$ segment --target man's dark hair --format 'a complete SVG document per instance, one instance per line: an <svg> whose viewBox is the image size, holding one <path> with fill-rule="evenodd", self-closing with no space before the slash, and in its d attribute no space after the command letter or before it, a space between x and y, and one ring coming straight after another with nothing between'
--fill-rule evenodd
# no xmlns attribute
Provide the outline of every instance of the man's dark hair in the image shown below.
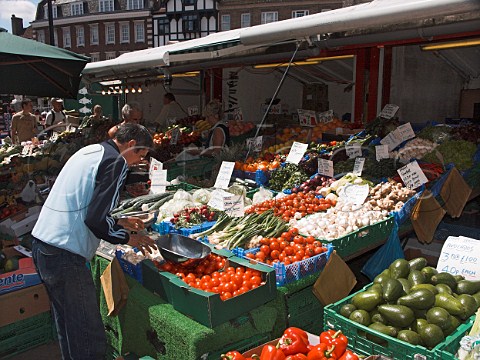
<svg viewBox="0 0 480 360"><path fill-rule="evenodd" d="M147 148L151 148L153 145L153 140L151 135L145 127L141 125L133 123L127 123L120 125L114 136L115 139L123 145L131 140L136 140L136 147Z"/></svg>
<svg viewBox="0 0 480 360"><path fill-rule="evenodd" d="M23 110L24 106L29 105L27 104L32 103L32 100L28 98L26 98L22 100L21 105L21 106Z"/></svg>
<svg viewBox="0 0 480 360"><path fill-rule="evenodd" d="M167 99L171 101L176 101L175 96L174 97L173 93L167 93L163 96Z"/></svg>

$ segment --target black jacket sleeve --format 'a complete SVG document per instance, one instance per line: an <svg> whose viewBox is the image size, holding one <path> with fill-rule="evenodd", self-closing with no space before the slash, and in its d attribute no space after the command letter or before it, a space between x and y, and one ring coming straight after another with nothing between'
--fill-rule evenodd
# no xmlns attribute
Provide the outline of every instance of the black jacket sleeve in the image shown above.
<svg viewBox="0 0 480 360"><path fill-rule="evenodd" d="M128 168L124 159L120 155L119 157L103 159L99 166L96 177L96 184L91 202L88 208L85 223L97 238L101 239L114 244L126 244L129 240L129 232L121 226L117 224L110 214L113 209L117 206L121 189L125 181Z"/></svg>

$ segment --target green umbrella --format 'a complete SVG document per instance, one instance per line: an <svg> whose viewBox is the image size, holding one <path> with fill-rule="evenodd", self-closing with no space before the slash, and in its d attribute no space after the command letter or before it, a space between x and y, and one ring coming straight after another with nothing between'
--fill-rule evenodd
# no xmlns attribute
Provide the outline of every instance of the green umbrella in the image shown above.
<svg viewBox="0 0 480 360"><path fill-rule="evenodd" d="M50 97L76 98L80 79L80 74L90 58L66 50L10 34L0 28L0 94L13 94Z"/></svg>

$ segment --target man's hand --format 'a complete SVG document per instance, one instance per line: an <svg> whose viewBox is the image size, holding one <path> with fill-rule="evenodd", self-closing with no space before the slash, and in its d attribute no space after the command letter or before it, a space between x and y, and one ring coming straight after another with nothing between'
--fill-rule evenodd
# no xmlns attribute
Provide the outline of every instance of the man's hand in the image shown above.
<svg viewBox="0 0 480 360"><path fill-rule="evenodd" d="M121 226L130 231L134 231L138 232L144 229L144 224L142 220L138 218L134 217L128 217L130 218L125 218L119 219L117 223Z"/></svg>
<svg viewBox="0 0 480 360"><path fill-rule="evenodd" d="M128 244L129 245L138 249L144 254L142 255L146 255L146 252L150 253L157 248L155 244L154 240L144 235L135 234L131 234L130 237Z"/></svg>

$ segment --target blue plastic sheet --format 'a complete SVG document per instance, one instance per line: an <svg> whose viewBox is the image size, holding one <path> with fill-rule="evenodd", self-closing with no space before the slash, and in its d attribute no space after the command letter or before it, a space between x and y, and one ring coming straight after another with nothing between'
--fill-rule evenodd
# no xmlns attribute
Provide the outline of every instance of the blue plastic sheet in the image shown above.
<svg viewBox="0 0 480 360"><path fill-rule="evenodd" d="M362 269L361 272L366 275L372 282L374 278L384 270L388 268L391 263L397 259L404 258L404 253L400 241L398 234L398 228L399 228L397 216L398 215L394 214L395 220L393 229L386 243L370 258Z"/></svg>

